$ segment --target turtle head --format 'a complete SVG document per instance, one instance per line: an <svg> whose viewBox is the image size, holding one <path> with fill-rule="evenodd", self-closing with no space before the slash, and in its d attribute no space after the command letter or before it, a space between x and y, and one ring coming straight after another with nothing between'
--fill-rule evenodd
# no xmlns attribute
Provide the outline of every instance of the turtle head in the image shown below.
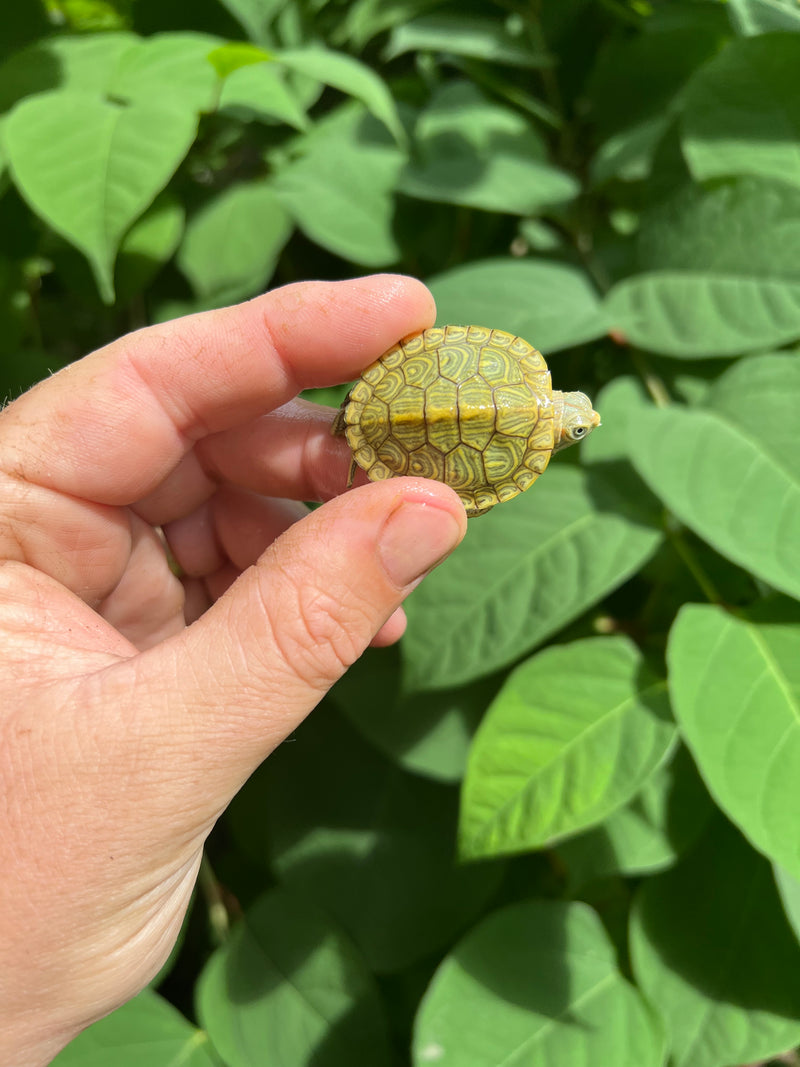
<svg viewBox="0 0 800 1067"><path fill-rule="evenodd" d="M554 451L556 452L586 438L601 423L599 414L593 410L591 400L583 392L567 392L553 391L554 419Z"/></svg>

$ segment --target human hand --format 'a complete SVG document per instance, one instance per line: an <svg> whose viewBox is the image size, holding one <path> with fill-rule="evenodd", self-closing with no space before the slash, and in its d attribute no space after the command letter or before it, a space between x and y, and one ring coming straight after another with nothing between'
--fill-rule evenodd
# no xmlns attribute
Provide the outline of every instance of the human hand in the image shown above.
<svg viewBox="0 0 800 1067"><path fill-rule="evenodd" d="M432 324L433 303L425 288L409 278L379 276L347 282L290 285L240 306L186 318L126 336L35 387L0 414L0 791L3 827L0 890L0 1062L25 1067L45 1065L79 1030L135 994L160 969L177 935L198 869L204 840L227 803L256 766L293 730L370 642L391 643L404 630L401 602L421 575L443 558L463 536L467 519L455 493L440 483L404 478L363 486L332 500L345 485L350 453L328 432L332 413L292 399L300 389L349 380L399 338ZM186 577L171 572L159 528ZM310 515L298 501L330 500Z"/></svg>

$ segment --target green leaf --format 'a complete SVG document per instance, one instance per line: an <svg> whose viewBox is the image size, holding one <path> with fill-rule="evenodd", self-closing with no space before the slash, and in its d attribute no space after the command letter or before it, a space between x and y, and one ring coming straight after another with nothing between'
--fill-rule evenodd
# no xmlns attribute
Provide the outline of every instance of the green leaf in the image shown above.
<svg viewBox="0 0 800 1067"><path fill-rule="evenodd" d="M56 36L35 43L8 58L0 67L0 112L5 111L22 98L60 87L99 94L106 92L121 56L141 40L136 35L129 33L104 33L84 36Z"/></svg>
<svg viewBox="0 0 800 1067"><path fill-rule="evenodd" d="M741 38L732 42L696 74L688 88L682 120L682 145L691 173L700 182L731 175L757 175L800 185L800 96L796 93L797 71L800 67L800 36L788 34Z"/></svg>
<svg viewBox="0 0 800 1067"><path fill-rule="evenodd" d="M800 942L800 880L795 879L778 865L773 864L773 872L776 884L783 906L785 915L793 930L796 938Z"/></svg>
<svg viewBox="0 0 800 1067"><path fill-rule="evenodd" d="M314 46L307 48L281 51L275 54L275 60L292 70L337 89L359 100L392 134L398 144L405 145L406 137L393 97L383 80L366 65L349 55Z"/></svg>
<svg viewBox="0 0 800 1067"><path fill-rule="evenodd" d="M263 49L245 42L234 41L213 49L208 55L208 60L220 78L226 78L235 71L251 65L263 63L272 59L272 55Z"/></svg>
<svg viewBox="0 0 800 1067"><path fill-rule="evenodd" d="M595 913L585 904L527 900L490 915L455 947L438 969L420 1007L416 1021L413 1050L413 1067L434 1063L442 1067L546 1067L556 1064L587 1064L620 1067L662 1067L664 1038L637 991L618 972L615 950Z"/></svg>
<svg viewBox="0 0 800 1067"><path fill-rule="evenodd" d="M428 278L428 284L436 300L439 323L473 323L500 328L522 336L546 354L603 336L606 332L606 324L596 292L585 274L577 268L545 260L499 258L477 261Z"/></svg>
<svg viewBox="0 0 800 1067"><path fill-rule="evenodd" d="M215 103L217 88L217 75L208 58L210 52L219 45L219 38L206 34L185 32L157 34L139 41L121 54L107 91L112 98L145 103L161 103L165 101L175 110L191 109L197 111L210 111Z"/></svg>
<svg viewBox="0 0 800 1067"><path fill-rule="evenodd" d="M328 708L299 730L293 743L280 748L233 803L230 821L238 839L257 862L266 863L293 892L302 894L332 915L355 941L371 969L380 973L397 972L441 949L477 918L495 891L503 872L502 864L463 866L456 863L455 846L459 790L402 772L374 751Z"/></svg>
<svg viewBox="0 0 800 1067"><path fill-rule="evenodd" d="M637 877L671 866L701 833L715 809L685 748L681 745L674 759L654 773L636 796L597 827L558 845L557 853L568 874L568 883L572 894L597 880L612 877Z"/></svg>
<svg viewBox="0 0 800 1067"><path fill-rule="evenodd" d="M197 989L197 1010L203 1026L228 1067L262 1067L266 1064L291 1064L297 1067L324 1067L357 1062L383 1067L391 1063L385 1020L373 981L357 951L329 918L294 893L275 889L252 905L226 945L212 956L201 975Z"/></svg>
<svg viewBox="0 0 800 1067"><path fill-rule="evenodd" d="M687 358L735 355L784 343L800 337L800 282L777 279L748 278L709 272L654 271L627 279L612 287L603 306L606 320L632 344L668 355Z"/></svg>
<svg viewBox="0 0 800 1067"><path fill-rule="evenodd" d="M800 542L800 478L771 447L768 436L755 435L715 410L672 408L634 411L631 420L630 456L639 474L674 514L724 556L745 567L776 588L800 598L800 575L797 546Z"/></svg>
<svg viewBox="0 0 800 1067"><path fill-rule="evenodd" d="M393 233L394 199L392 193L405 156L378 124L367 115L362 105L350 104L337 110L296 144L303 155L294 161L275 168L273 187L280 202L307 236L324 248L364 266L379 267L396 262L400 254Z"/></svg>
<svg viewBox="0 0 800 1067"><path fill-rule="evenodd" d="M114 302L113 265L121 239L131 224L144 212L175 171L195 137L197 119L193 113L153 102L119 105L73 91L53 91L25 100L16 106L5 122L5 141L15 184L35 212L48 224L88 256L102 296L107 303Z"/></svg>
<svg viewBox="0 0 800 1067"><path fill-rule="evenodd" d="M434 689L462 684L511 663L572 621L638 570L659 544L661 533L640 520L627 517L615 487L599 471L586 474L556 460L532 489L470 524L466 538L457 551L422 583L406 603L409 625L402 644L406 683L413 690Z"/></svg>
<svg viewBox="0 0 800 1067"><path fill-rule="evenodd" d="M117 1067L165 1067L220 1067L219 1060L210 1046L207 1035L193 1025L165 1000L157 994L148 990L143 992L113 1013L95 1023L73 1040L53 1061L52 1067L106 1067L111 1061Z"/></svg>
<svg viewBox="0 0 800 1067"><path fill-rule="evenodd" d="M497 689L497 681L493 678L450 690L404 695L401 690L401 665L397 646L384 649L370 649L352 666L331 693L338 706L359 732L389 758L412 772L444 782L459 782L464 775L470 743L480 720Z"/></svg>
<svg viewBox="0 0 800 1067"><path fill-rule="evenodd" d="M769 865L748 847L735 830L717 818L689 855L674 869L645 882L633 914L630 937L635 977L665 1021L674 1067L715 1067L764 1061L800 1042L800 987L795 979L800 969L800 950L783 915Z"/></svg>
<svg viewBox="0 0 800 1067"><path fill-rule="evenodd" d="M227 76L220 93L219 110L228 112L246 121L256 120L271 123L284 122L300 130L306 130L309 125L306 115L285 83L283 72L275 63L261 63L239 67Z"/></svg>
<svg viewBox="0 0 800 1067"><path fill-rule="evenodd" d="M626 637L594 637L544 650L514 669L488 711L473 742L462 794L459 834L460 855L468 859L539 849L599 823L631 799L666 758L676 737L666 697L666 684L648 670L635 646Z"/></svg>
<svg viewBox="0 0 800 1067"><path fill-rule="evenodd" d="M191 283L196 295L204 301L221 306L236 302L263 290L273 273L277 259L291 232L291 223L268 181L261 180L230 186L211 200L190 220L178 258L178 265Z"/></svg>
<svg viewBox="0 0 800 1067"><path fill-rule="evenodd" d="M800 12L796 0L728 0L728 6L731 22L740 35L749 36L780 31L787 32L800 32Z"/></svg>
<svg viewBox="0 0 800 1067"><path fill-rule="evenodd" d="M532 47L523 32L513 33L496 15L487 17L475 16L462 12L439 12L423 15L394 27L383 58L390 60L410 51L438 51L511 66L530 68L550 66L553 60L546 52Z"/></svg>
<svg viewBox="0 0 800 1067"><path fill-rule="evenodd" d="M444 84L415 123L415 154L400 179L399 190L408 195L430 200L464 205L492 211L515 213L522 215L533 214L545 206L567 202L578 194L580 187L576 179L561 169L548 163L545 143L528 121L516 111L490 101L469 81L455 81Z"/></svg>
<svg viewBox="0 0 800 1067"><path fill-rule="evenodd" d="M712 605L684 605L671 631L668 651L670 686L676 718L708 787L720 807L735 821L752 843L796 878L800 876L800 841L796 832L800 816L800 793L796 787L800 770L800 606L780 601L749 620L737 618Z"/></svg>
<svg viewBox="0 0 800 1067"><path fill-rule="evenodd" d="M151 206L128 231L121 243L115 271L115 285L119 299L123 302L144 288L175 252L183 235L185 218L183 205L167 192L159 195Z"/></svg>

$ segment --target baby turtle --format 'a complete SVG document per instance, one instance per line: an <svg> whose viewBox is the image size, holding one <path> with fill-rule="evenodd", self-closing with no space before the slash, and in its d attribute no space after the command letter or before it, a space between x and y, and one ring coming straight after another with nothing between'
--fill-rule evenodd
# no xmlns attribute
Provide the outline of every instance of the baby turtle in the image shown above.
<svg viewBox="0 0 800 1067"><path fill-rule="evenodd" d="M469 516L480 515L529 488L546 467L552 454L586 437L601 421L585 393L552 391L550 372L542 355L526 341L507 332L475 326L429 328L396 344L366 369L350 391L333 421L331 433L345 436L353 454L347 486L351 484L358 464L373 481L404 475L434 478L456 490Z"/></svg>

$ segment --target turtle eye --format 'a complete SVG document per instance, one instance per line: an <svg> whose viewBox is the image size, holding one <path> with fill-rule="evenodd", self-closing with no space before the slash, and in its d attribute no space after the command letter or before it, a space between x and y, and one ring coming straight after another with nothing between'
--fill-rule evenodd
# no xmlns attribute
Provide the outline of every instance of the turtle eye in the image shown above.
<svg viewBox="0 0 800 1067"><path fill-rule="evenodd" d="M573 428L572 432L572 436L576 438L581 438L587 431L587 427L580 425Z"/></svg>

